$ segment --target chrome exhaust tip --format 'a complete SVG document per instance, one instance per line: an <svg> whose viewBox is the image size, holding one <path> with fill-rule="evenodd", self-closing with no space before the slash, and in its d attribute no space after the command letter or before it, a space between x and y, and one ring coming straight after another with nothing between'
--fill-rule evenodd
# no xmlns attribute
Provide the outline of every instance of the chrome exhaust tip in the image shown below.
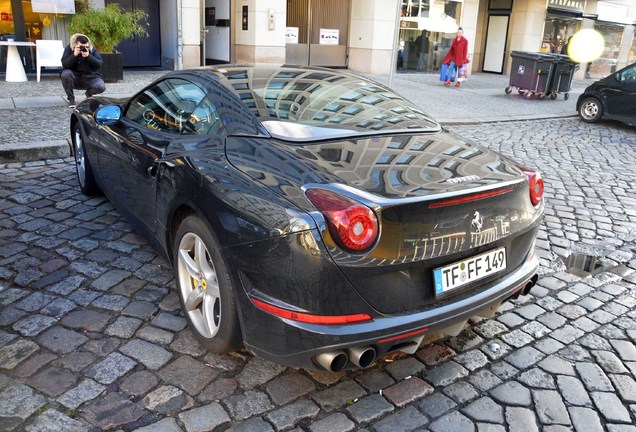
<svg viewBox="0 0 636 432"><path fill-rule="evenodd" d="M348 361L348 357L346 353L340 349L336 351L328 352L319 354L315 357L316 361L324 368L329 371L334 372L340 371L344 368Z"/></svg>
<svg viewBox="0 0 636 432"><path fill-rule="evenodd" d="M349 355L349 360L357 366L361 368L366 368L370 366L376 359L376 350L369 346L364 346L362 347L353 347L348 349L347 351Z"/></svg>
<svg viewBox="0 0 636 432"><path fill-rule="evenodd" d="M523 289L522 295L528 295L533 286L535 285L538 279L538 275L534 275L526 284Z"/></svg>

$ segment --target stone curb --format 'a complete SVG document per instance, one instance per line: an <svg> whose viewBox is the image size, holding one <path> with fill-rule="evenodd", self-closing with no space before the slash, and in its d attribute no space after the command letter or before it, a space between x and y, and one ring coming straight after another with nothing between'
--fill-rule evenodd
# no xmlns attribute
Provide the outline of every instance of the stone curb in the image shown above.
<svg viewBox="0 0 636 432"><path fill-rule="evenodd" d="M477 124L522 121L545 120L563 118L574 118L578 116L578 114L547 114L543 115L515 116L481 119L441 119L437 121L444 126L457 125L464 125Z"/></svg>
<svg viewBox="0 0 636 432"><path fill-rule="evenodd" d="M71 155L71 144L69 140L54 140L50 141L24 142L0 144L0 163L23 162L51 159L64 158Z"/></svg>

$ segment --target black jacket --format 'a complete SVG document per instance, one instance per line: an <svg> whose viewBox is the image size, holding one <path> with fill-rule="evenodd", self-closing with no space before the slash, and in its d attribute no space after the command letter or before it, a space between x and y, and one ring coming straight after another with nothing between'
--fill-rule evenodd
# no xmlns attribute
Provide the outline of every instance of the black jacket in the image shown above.
<svg viewBox="0 0 636 432"><path fill-rule="evenodd" d="M76 57L73 52L73 49L67 44L62 57L62 62L63 68L73 70L74 74L81 77L90 78L101 77L100 69L102 64L102 59L97 49L93 48L85 59L82 55Z"/></svg>

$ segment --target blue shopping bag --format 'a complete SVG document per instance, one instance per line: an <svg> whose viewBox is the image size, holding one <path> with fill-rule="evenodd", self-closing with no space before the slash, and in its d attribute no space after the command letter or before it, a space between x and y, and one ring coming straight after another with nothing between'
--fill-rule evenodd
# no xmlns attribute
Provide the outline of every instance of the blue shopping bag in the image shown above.
<svg viewBox="0 0 636 432"><path fill-rule="evenodd" d="M454 83L455 79L456 71L455 63L451 61L450 65L442 64L441 68L440 77L440 81L444 82L448 80L449 80Z"/></svg>

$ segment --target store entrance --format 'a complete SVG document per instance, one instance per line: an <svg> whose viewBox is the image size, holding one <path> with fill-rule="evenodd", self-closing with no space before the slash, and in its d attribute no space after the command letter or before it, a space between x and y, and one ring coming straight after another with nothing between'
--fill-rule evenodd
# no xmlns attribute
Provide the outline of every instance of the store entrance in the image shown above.
<svg viewBox="0 0 636 432"><path fill-rule="evenodd" d="M286 63L291 64L342 67L347 67L347 50L351 4L351 0L287 0L286 47Z"/></svg>

